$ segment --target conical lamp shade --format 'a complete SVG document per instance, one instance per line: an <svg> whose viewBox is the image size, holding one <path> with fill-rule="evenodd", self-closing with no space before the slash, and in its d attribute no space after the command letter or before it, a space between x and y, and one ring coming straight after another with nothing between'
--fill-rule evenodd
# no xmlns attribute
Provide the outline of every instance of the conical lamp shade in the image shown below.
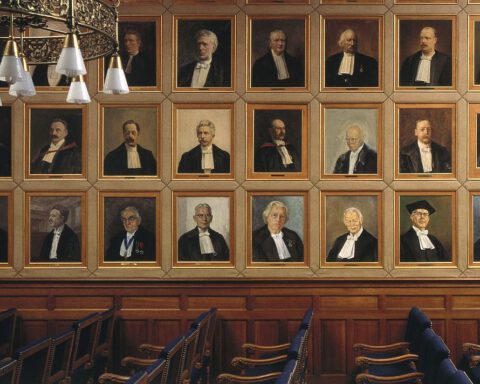
<svg viewBox="0 0 480 384"><path fill-rule="evenodd" d="M129 90L124 71L123 70L121 60L117 53L111 57L108 71L106 76L104 85L103 92L107 94L114 94L116 95L121 94L125 94L129 93Z"/></svg>
<svg viewBox="0 0 480 384"><path fill-rule="evenodd" d="M68 77L73 77L86 74L86 69L81 52L79 48L77 36L73 33L68 33L65 38L64 46L60 55L55 71Z"/></svg>
<svg viewBox="0 0 480 384"><path fill-rule="evenodd" d="M90 103L91 100L83 78L83 76L79 75L72 79L72 82L70 86L66 101L69 103L73 103L82 104Z"/></svg>
<svg viewBox="0 0 480 384"><path fill-rule="evenodd" d="M22 64L23 62L22 68L23 72L22 76L22 80L18 81L14 84L10 85L9 94L16 97L25 96L35 96L36 92L30 73L28 72L28 68L25 57L22 54Z"/></svg>
<svg viewBox="0 0 480 384"><path fill-rule="evenodd" d="M18 81L22 79L23 70L21 61L18 55L18 50L16 42L12 39L8 40L4 50L3 57L0 64L0 79L8 83L9 84L13 84Z"/></svg>

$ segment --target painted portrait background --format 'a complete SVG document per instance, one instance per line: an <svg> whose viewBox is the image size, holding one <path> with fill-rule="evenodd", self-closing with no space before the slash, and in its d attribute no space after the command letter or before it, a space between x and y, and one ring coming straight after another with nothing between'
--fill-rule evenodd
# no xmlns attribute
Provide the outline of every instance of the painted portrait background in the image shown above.
<svg viewBox="0 0 480 384"><path fill-rule="evenodd" d="M476 159L477 165L477 167L480 167L480 114L477 114L476 117L476 124L477 140L476 151L476 155L477 161Z"/></svg>
<svg viewBox="0 0 480 384"><path fill-rule="evenodd" d="M436 31L437 41L435 49L451 57L453 62L455 59L452 54L453 50L452 35L452 20L431 20L427 19L411 20L402 19L404 20L399 20L399 34L398 38L399 44L399 53L398 55L400 67L406 58L420 50L420 32L425 27L433 27Z"/></svg>
<svg viewBox="0 0 480 384"><path fill-rule="evenodd" d="M10 106L2 106L0 109L0 149L6 149L10 154L10 166L11 162L12 129L11 130L12 122L12 114ZM7 166L0 165L0 177L7 177L11 176L11 165L9 171L7 171ZM8 172L6 174L3 173Z"/></svg>
<svg viewBox="0 0 480 384"><path fill-rule="evenodd" d="M475 48L473 48L473 58L474 62L473 67L473 80L475 85L479 85L480 83L480 21L475 21L474 24L474 43L471 45Z"/></svg>
<svg viewBox="0 0 480 384"><path fill-rule="evenodd" d="M452 255L452 221L453 219L451 214L452 210L452 202L450 196L440 196L410 195L406 196L400 196L399 201L399 237L411 228L412 224L409 213L406 208L406 205L421 200L425 200L429 202L436 211L430 216L430 220L427 229L431 235L434 235L442 244L447 251Z"/></svg>
<svg viewBox="0 0 480 384"><path fill-rule="evenodd" d="M210 30L216 34L218 41L218 45L217 49L214 53L214 55L224 67L227 73L231 67L232 33L232 29L231 20L184 20L177 20L178 31L177 40L177 71L184 65L196 60L196 42L194 38L196 32L202 29ZM232 79L229 81L231 86Z"/></svg>
<svg viewBox="0 0 480 384"><path fill-rule="evenodd" d="M257 195L252 197L252 202L251 206L252 212L252 232L265 225L262 214L267 205L272 201L279 201L285 204L288 208L288 220L285 225L285 227L296 232L300 238L304 241L305 219L304 204L304 196L267 195ZM304 244L304 249L308 249L306 244Z"/></svg>
<svg viewBox="0 0 480 384"><path fill-rule="evenodd" d="M104 231L103 235L104 239L104 256L109 246L111 238L120 232L125 231L121 219L121 211L128 206L133 206L139 211L141 218L141 226L152 232L156 237L156 230L157 226L156 217L156 199L153 197L143 197L136 196L132 197L104 197Z"/></svg>
<svg viewBox="0 0 480 384"><path fill-rule="evenodd" d="M181 108L176 110L176 130L177 144L175 160L175 168L177 170L182 154L199 145L196 132L196 127L200 121L206 119L212 121L215 126L215 136L212 142L223 150L228 152L232 159L234 155L231 150L232 114L232 109L199 109L195 108L189 109L185 109Z"/></svg>
<svg viewBox="0 0 480 384"><path fill-rule="evenodd" d="M103 133L104 141L104 146L103 159L111 151L124 142L123 135L123 123L128 120L135 120L140 126L140 131L138 140L138 144L152 152L158 163L157 146L157 133L158 129L157 114L157 109L152 107L141 108L141 107L128 107L123 108L113 107L106 107L103 109L104 121Z"/></svg>
<svg viewBox="0 0 480 384"><path fill-rule="evenodd" d="M50 132L50 126L53 119L59 118L65 120L68 125L68 135L66 140L71 142L75 141L80 151L84 151L82 140L82 109L59 109L36 109L32 108L30 112L30 163L39 153L41 148L51 143ZM84 165L82 164L82 170Z"/></svg>
<svg viewBox="0 0 480 384"><path fill-rule="evenodd" d="M332 174L338 157L349 150L345 140L346 133L346 129L353 125L358 125L363 129L366 135L365 140L365 144L370 148L377 151L377 147L378 119L379 109L351 108L324 108L324 172L328 174Z"/></svg>
<svg viewBox="0 0 480 384"><path fill-rule="evenodd" d="M287 44L286 51L290 54L304 63L305 61L305 19L251 19L251 67L258 58L270 51L269 42L269 35L272 30L281 30L287 35Z"/></svg>
<svg viewBox="0 0 480 384"><path fill-rule="evenodd" d="M398 126L399 147L400 149L407 145L417 141L417 138L414 133L417 119L426 119L430 120L432 127L432 140L441 145L446 147L452 156L453 160L452 145L452 124L453 122L452 109L448 108L400 108L398 112Z"/></svg>
<svg viewBox="0 0 480 384"><path fill-rule="evenodd" d="M374 58L379 62L379 47L381 43L379 40L379 19L361 19L360 17L357 19L337 19L325 18L325 59L334 54L342 51L338 44L338 41L341 33L346 29L352 29L357 35L358 52Z"/></svg>
<svg viewBox="0 0 480 384"><path fill-rule="evenodd" d="M9 222L9 215L8 196L0 196L0 216L3 220L0 221L0 230L4 231L7 236L7 240L6 244L0 244L0 262L3 263L8 262L9 254L12 250L9 250L9 243L8 239L9 235L9 224L14 224ZM13 234L13 228L12 231Z"/></svg>
<svg viewBox="0 0 480 384"><path fill-rule="evenodd" d="M480 239L480 197L479 195L475 195L472 199L473 205L473 241L474 243L478 240Z"/></svg>
<svg viewBox="0 0 480 384"><path fill-rule="evenodd" d="M195 206L201 203L205 203L211 206L213 218L210 227L221 234L224 238L230 249L230 233L235 229L231 228L230 227L231 202L229 197L217 196L181 196L176 198L177 210L177 226L176 241L183 234L191 230L196 227L196 223L193 219L195 212ZM231 248L229 253L232 254Z"/></svg>
<svg viewBox="0 0 480 384"><path fill-rule="evenodd" d="M76 234L82 247L82 229L83 223L81 222L82 216L81 198L78 196L32 196L30 199L29 209L30 219L30 261L35 262L40 256L40 252L44 239L52 229L48 222L49 214L54 205L60 205L69 210L69 215L66 223Z"/></svg>
<svg viewBox="0 0 480 384"><path fill-rule="evenodd" d="M286 141L294 146L300 158L302 158L302 110L285 110L279 109L275 110L265 109L254 109L253 119L254 155L262 144L267 142L271 142L271 137L269 131L271 120L275 119L279 119L284 122L286 129ZM302 170L306 166L302 162Z"/></svg>
<svg viewBox="0 0 480 384"><path fill-rule="evenodd" d="M352 207L359 209L362 213L363 217L363 227L366 230L380 241L378 231L378 200L377 196L347 195L340 195L336 196L328 195L325 200L325 238L325 255L327 255L335 242L336 238L348 232L343 222L343 213L345 209Z"/></svg>

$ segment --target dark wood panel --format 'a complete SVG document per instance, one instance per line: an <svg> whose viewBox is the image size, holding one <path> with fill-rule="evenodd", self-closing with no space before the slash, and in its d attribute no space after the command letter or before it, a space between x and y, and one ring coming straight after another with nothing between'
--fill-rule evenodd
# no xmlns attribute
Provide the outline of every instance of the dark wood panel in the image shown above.
<svg viewBox="0 0 480 384"><path fill-rule="evenodd" d="M120 338L122 355L124 355L120 357L129 356L138 356L139 354L137 347L142 343L146 343L151 341L152 339L151 331L147 320L137 320L129 320L127 321L120 321ZM172 335L172 338L176 336L178 335Z"/></svg>
<svg viewBox="0 0 480 384"><path fill-rule="evenodd" d="M223 309L227 309L246 310L246 297L225 296L221 296L205 297L193 296L188 298L188 307L192 309L196 309L207 310L212 307L215 307L220 310Z"/></svg>
<svg viewBox="0 0 480 384"><path fill-rule="evenodd" d="M480 343L479 334L479 327L477 319L472 319L470 320L452 320L449 325L448 337L443 339L447 344L451 350L452 360L458 363L463 353L462 348L463 343L467 342Z"/></svg>
<svg viewBox="0 0 480 384"><path fill-rule="evenodd" d="M220 371L231 372L235 371L230 363L233 357L238 356L242 356L243 352L241 347L243 343L247 342L247 321L229 321L223 320L221 323L221 336L216 338L217 343L215 351L222 356L221 362L218 366Z"/></svg>
<svg viewBox="0 0 480 384"><path fill-rule="evenodd" d="M151 342L158 345L164 345L176 335L180 335L182 333L181 322L179 321L153 321L153 330L152 335Z"/></svg>
<svg viewBox="0 0 480 384"><path fill-rule="evenodd" d="M320 365L322 374L347 374L346 355L347 346L346 345L346 321L341 319L336 319L334 320L322 320L320 324Z"/></svg>
<svg viewBox="0 0 480 384"><path fill-rule="evenodd" d="M283 309L288 315L288 310L297 309L304 310L304 309L312 306L312 301L311 297L286 296L284 297L272 297L256 296L254 302L253 309Z"/></svg>
<svg viewBox="0 0 480 384"><path fill-rule="evenodd" d="M289 341L287 337L288 337L287 332L281 332L281 321L254 321L254 330L255 338L253 341L254 343L264 345L273 345Z"/></svg>
<svg viewBox="0 0 480 384"><path fill-rule="evenodd" d="M21 325L21 329L19 333L20 335L20 345L24 345L30 342L40 338L48 336L48 321L35 321L23 320Z"/></svg>
<svg viewBox="0 0 480 384"><path fill-rule="evenodd" d="M76 309L78 308L94 310L104 310L113 307L113 297L103 296L97 296L93 297L89 296L84 297L84 296L79 297L71 296L58 296L55 300L55 307L60 310L65 309Z"/></svg>
<svg viewBox="0 0 480 384"><path fill-rule="evenodd" d="M178 297L151 296L145 297L131 297L127 296L122 298L122 309L128 310L133 309L137 310L140 309L151 309L155 308L155 310L176 309L180 309L180 298Z"/></svg>
<svg viewBox="0 0 480 384"><path fill-rule="evenodd" d="M358 343L362 343L366 344L377 345L382 343L381 338L381 326L379 320L353 320L353 344Z"/></svg>
<svg viewBox="0 0 480 384"><path fill-rule="evenodd" d="M338 310L370 310L377 310L379 305L377 296L328 296L324 297L317 297L318 307L323 309Z"/></svg>
<svg viewBox="0 0 480 384"><path fill-rule="evenodd" d="M384 330L385 334L385 338L386 344L389 344L402 341L405 341L405 335L406 331L407 319L406 318L401 320L394 319L390 319L386 320L386 325Z"/></svg>
<svg viewBox="0 0 480 384"><path fill-rule="evenodd" d="M451 299L452 305L452 309L476 309L480 308L480 296L478 295L454 295Z"/></svg>
<svg viewBox="0 0 480 384"><path fill-rule="evenodd" d="M436 296L426 295L424 292L423 294L391 296L392 295L387 295L385 299L385 305L387 309L407 309L409 310L412 306L416 306L425 309L446 309L446 302L445 297L440 295Z"/></svg>
<svg viewBox="0 0 480 384"><path fill-rule="evenodd" d="M47 301L48 299L46 295L33 297L15 296L3 296L2 297L0 293L0 310L5 310L10 308L25 309L47 309Z"/></svg>

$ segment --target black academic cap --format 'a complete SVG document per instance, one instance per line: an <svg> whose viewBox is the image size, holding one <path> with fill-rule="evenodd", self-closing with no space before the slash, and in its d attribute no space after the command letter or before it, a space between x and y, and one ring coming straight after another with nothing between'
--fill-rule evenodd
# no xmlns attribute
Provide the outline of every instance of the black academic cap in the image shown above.
<svg viewBox="0 0 480 384"><path fill-rule="evenodd" d="M433 214L435 212L435 208L434 208L425 200L421 200L406 205L406 209L407 209L409 213L411 213L416 210L419 209L424 209L428 211L430 213L428 214Z"/></svg>

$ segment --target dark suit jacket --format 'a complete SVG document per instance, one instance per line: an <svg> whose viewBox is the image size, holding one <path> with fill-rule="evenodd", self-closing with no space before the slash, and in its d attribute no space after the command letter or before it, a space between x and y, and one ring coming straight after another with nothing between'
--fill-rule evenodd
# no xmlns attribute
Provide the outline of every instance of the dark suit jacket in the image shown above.
<svg viewBox="0 0 480 384"><path fill-rule="evenodd" d="M78 146L75 142L71 142L65 141L65 142L56 153L51 164L46 163L41 160L50 148L50 144L43 147L33 161L31 165L31 174L80 174L82 171L82 165L81 152Z"/></svg>
<svg viewBox="0 0 480 384"><path fill-rule="evenodd" d="M52 230L45 238L41 248L39 260L34 260L32 261L71 262L80 261L81 257L81 248L79 240L76 234L69 226L65 224L58 243L57 250L57 260L51 260L49 258L54 234Z"/></svg>
<svg viewBox="0 0 480 384"><path fill-rule="evenodd" d="M284 260L280 260L275 243L266 224L253 232L252 237L252 246L253 250L252 259L255 262L302 262L304 259L304 254L303 243L297 233L285 227L282 229L283 235L283 240L291 256L291 258Z"/></svg>
<svg viewBox="0 0 480 384"><path fill-rule="evenodd" d="M401 149L400 154L400 173L424 173L421 159L420 150L417 142L415 142ZM432 165L432 173L448 173L452 172L451 160L451 156L448 150L444 147L432 141L431 143Z"/></svg>
<svg viewBox="0 0 480 384"><path fill-rule="evenodd" d="M378 63L376 59L359 53L355 53L354 69L352 75L338 75L338 71L343 57L343 52L341 52L328 57L325 64L325 85L328 87L377 87L379 83L378 70Z"/></svg>
<svg viewBox="0 0 480 384"><path fill-rule="evenodd" d="M128 169L128 161L127 150L124 143L106 155L104 162L104 175L157 175L157 164L152 152L138 145L137 146L137 150L141 164L141 168L137 169Z"/></svg>
<svg viewBox="0 0 480 384"><path fill-rule="evenodd" d="M450 253L446 250L438 239L434 236L429 234L428 237L436 248L432 250L421 250L418 237L412 227L407 232L400 237L400 261L405 262L427 262L446 261L450 261L451 259Z"/></svg>
<svg viewBox="0 0 480 384"><path fill-rule="evenodd" d="M48 70L49 64L37 64L32 76L33 83L37 86L50 86L48 79ZM62 74L59 81L55 86L69 86L71 82L70 78Z"/></svg>
<svg viewBox="0 0 480 384"><path fill-rule="evenodd" d="M277 149L275 144L269 142L261 145L257 152L255 153L254 164L254 172L301 172L301 159L293 145L286 143L286 148L292 159L293 163L285 167L282 162L282 158Z"/></svg>
<svg viewBox="0 0 480 384"><path fill-rule="evenodd" d="M8 262L8 235L6 231L0 229L0 262Z"/></svg>
<svg viewBox="0 0 480 384"><path fill-rule="evenodd" d="M187 152L183 153L178 167L178 173L203 173L203 170L201 166L202 159L202 155L201 146L199 145ZM212 153L215 167L216 168L212 169L212 173L230 173L230 157L229 153L212 144Z"/></svg>
<svg viewBox="0 0 480 384"><path fill-rule="evenodd" d="M347 240L348 233L343 234L336 239L333 246L329 252L326 261L329 262L373 262L378 260L378 242L376 238L364 229L362 233L355 243L354 255L354 259L337 259L338 255Z"/></svg>
<svg viewBox="0 0 480 384"><path fill-rule="evenodd" d="M285 52L284 56L290 78L282 80L278 80L278 72L271 51L269 52L255 61L252 70L252 87L305 87L305 81L304 66L301 61Z"/></svg>
<svg viewBox="0 0 480 384"><path fill-rule="evenodd" d="M230 73L229 69L224 68L224 66L213 56L210 66L206 81L204 87L230 87L231 84ZM190 87L197 61L193 61L183 66L179 69L177 82L179 87Z"/></svg>
<svg viewBox="0 0 480 384"><path fill-rule="evenodd" d="M357 158L354 168L353 173L356 174L373 174L377 173L377 154L374 150L369 148L365 143ZM350 158L351 151L350 150L345 153L339 156L336 162L333 174L348 174Z"/></svg>
<svg viewBox="0 0 480 384"><path fill-rule="evenodd" d="M140 52L137 55L133 56L131 66L131 73L125 73L126 79L129 86L156 86L156 76L155 59L148 58L144 53ZM124 69L126 69L127 64L129 59L129 55L124 53L121 57Z"/></svg>
<svg viewBox="0 0 480 384"><path fill-rule="evenodd" d="M113 236L110 240L109 246L105 255L105 261L155 261L156 257L156 247L155 236L149 231L140 225L134 235L132 252L129 258L120 257L120 247L126 236L126 231L123 231Z"/></svg>
<svg viewBox="0 0 480 384"><path fill-rule="evenodd" d="M202 255L200 249L199 230L197 226L195 228L181 235L178 241L178 261L229 261L229 249L223 236L219 233L210 228L208 230L215 253L214 254Z"/></svg>
<svg viewBox="0 0 480 384"><path fill-rule="evenodd" d="M402 64L400 72L400 86L416 86L420 85L435 86L452 86L452 64L450 56L449 56L436 50L432 58L430 72L430 83L426 84L419 84L415 82L415 80L422 53L419 51L414 54L406 58Z"/></svg>
<svg viewBox="0 0 480 384"><path fill-rule="evenodd" d="M0 177L7 177L11 176L11 155L10 151L7 146L3 145L4 144L0 143Z"/></svg>

